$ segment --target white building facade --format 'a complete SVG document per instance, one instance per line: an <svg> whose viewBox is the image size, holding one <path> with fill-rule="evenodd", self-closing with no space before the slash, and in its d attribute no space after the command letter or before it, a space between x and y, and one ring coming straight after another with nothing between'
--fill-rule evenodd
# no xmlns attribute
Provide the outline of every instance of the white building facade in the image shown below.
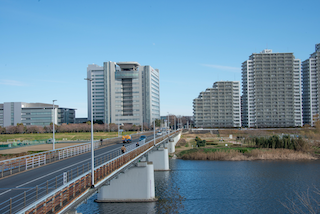
<svg viewBox="0 0 320 214"><path fill-rule="evenodd" d="M160 81L159 70L155 69L150 66L140 66L140 64L136 62L119 62L117 63L108 61L110 62L104 62L104 67L93 64L88 66L87 71L87 78L92 80L92 94L93 110L91 111L91 99L90 95L91 91L91 85L89 80L88 83L88 118L91 118L91 112L93 113L93 121L101 120L104 123L108 123L123 124L127 123L137 125L151 125L155 119L160 119Z"/></svg>
<svg viewBox="0 0 320 214"><path fill-rule="evenodd" d="M231 127L241 127L240 85L240 81L220 81L214 83L212 88L207 88L206 91L200 93L198 97L193 100L193 115L194 119L195 127L211 128L220 127L218 128Z"/></svg>
<svg viewBox="0 0 320 214"><path fill-rule="evenodd" d="M259 53L253 53L248 60L242 63L242 126L259 128L266 127L300 127L303 125L302 110L301 70L301 62L299 59L295 59L293 53L272 53L272 50L266 49Z"/></svg>
<svg viewBox="0 0 320 214"><path fill-rule="evenodd" d="M26 126L32 125L41 126L48 126L55 121L55 124L59 125L63 123L74 123L75 117L75 109L67 108L61 108L57 105L54 106L54 112L53 109L53 104L37 103L13 102L6 102L0 105L0 126L5 127L13 125L17 125L17 123L21 123Z"/></svg>
<svg viewBox="0 0 320 214"><path fill-rule="evenodd" d="M304 124L308 124L313 126L315 121L319 119L319 113L320 101L317 94L320 94L320 43L315 45L315 52L310 55L309 59L302 62L302 68L303 90L303 120Z"/></svg>

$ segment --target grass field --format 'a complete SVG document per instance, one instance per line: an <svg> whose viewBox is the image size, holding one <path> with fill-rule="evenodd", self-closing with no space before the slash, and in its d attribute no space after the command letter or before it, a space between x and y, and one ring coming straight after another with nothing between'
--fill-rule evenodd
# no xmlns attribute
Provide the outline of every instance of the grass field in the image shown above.
<svg viewBox="0 0 320 214"><path fill-rule="evenodd" d="M14 139L15 141L20 140L20 141L27 140L31 140L29 141L36 140L46 140L52 138L52 133L42 133L40 134L1 134L0 137L0 142L7 142L8 139ZM91 136L91 132L81 132L77 133L55 133L55 139L57 140L61 140L65 139L70 140L90 140ZM99 140L100 138L104 138L103 139L116 137L118 136L118 132L94 132L94 140ZM123 132L122 135L132 134L137 132Z"/></svg>
<svg viewBox="0 0 320 214"><path fill-rule="evenodd" d="M254 146L243 143L242 145L233 144L228 141L238 141L235 139L229 139L229 134L233 134L233 137L240 136L258 136L260 135L265 136L275 134L274 132L264 133L260 133L260 130L255 131L250 131L250 133L242 132L237 131L239 130L227 130L223 135L219 134L213 134L209 133L201 134L186 133L182 135L180 140L177 144L175 153L178 158L190 160L297 160L306 159L313 160L318 158L317 152L319 149L317 145L313 150L313 152L305 152L297 151L286 149L261 149ZM195 138L197 136L203 140L207 140L207 146L198 148L196 145ZM289 130L289 133L296 133L298 130ZM283 132L278 133L287 133L282 130ZM239 139L238 142L242 142Z"/></svg>

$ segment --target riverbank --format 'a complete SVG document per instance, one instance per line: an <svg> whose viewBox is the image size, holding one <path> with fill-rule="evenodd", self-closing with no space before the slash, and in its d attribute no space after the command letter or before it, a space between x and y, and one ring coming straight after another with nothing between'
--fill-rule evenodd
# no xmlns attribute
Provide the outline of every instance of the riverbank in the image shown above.
<svg viewBox="0 0 320 214"><path fill-rule="evenodd" d="M191 133L193 132L184 133L176 146L175 156L180 159L189 160L229 160L233 161L254 160L314 160L319 159L320 150L319 143L311 142L306 138L299 138L292 136L286 135L287 133L279 135L259 136L253 137L250 135L238 135L237 130L228 130L228 133L214 133L210 132L204 133Z"/></svg>
<svg viewBox="0 0 320 214"><path fill-rule="evenodd" d="M200 149L196 148L182 151L178 151L176 154L177 158L188 160L222 160L241 161L245 160L249 161L256 160L315 160L319 158L309 153L305 153L303 152L286 149L254 149L243 151L245 150L227 149L215 150L206 148Z"/></svg>

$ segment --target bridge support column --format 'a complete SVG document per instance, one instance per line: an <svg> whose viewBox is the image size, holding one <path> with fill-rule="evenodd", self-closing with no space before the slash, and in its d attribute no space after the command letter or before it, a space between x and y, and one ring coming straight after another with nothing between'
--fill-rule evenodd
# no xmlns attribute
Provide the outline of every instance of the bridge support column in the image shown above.
<svg viewBox="0 0 320 214"><path fill-rule="evenodd" d="M169 139L168 147L169 151L169 153L174 153L175 151L175 147L180 138L181 134L180 132L178 135Z"/></svg>
<svg viewBox="0 0 320 214"><path fill-rule="evenodd" d="M168 145L168 152L170 153L174 153L175 151L175 144L173 138L170 138Z"/></svg>
<svg viewBox="0 0 320 214"><path fill-rule="evenodd" d="M104 186L100 189L98 193L96 202L147 202L156 201L155 195L154 174L154 168L152 162L139 162L136 166L129 169L123 174L120 174L117 179L110 180L110 185Z"/></svg>
<svg viewBox="0 0 320 214"><path fill-rule="evenodd" d="M81 214L83 213L79 213L75 210L77 209L75 208L72 209L67 211L66 214Z"/></svg>
<svg viewBox="0 0 320 214"><path fill-rule="evenodd" d="M153 162L154 166L154 170L157 171L163 171L170 170L169 167L169 159L168 150L167 148L160 147L156 149L154 149L149 153L148 154L148 160L152 162ZM145 158L142 159L145 160Z"/></svg>

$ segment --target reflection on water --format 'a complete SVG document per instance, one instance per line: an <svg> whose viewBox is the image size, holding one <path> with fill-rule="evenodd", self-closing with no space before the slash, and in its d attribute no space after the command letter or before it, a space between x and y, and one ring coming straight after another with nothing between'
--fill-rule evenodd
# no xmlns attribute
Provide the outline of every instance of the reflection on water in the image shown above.
<svg viewBox="0 0 320 214"><path fill-rule="evenodd" d="M156 194L158 198L155 209L158 213L177 213L184 208L183 202L185 198L180 194L180 188L177 182L175 181L180 181L175 179L175 174L177 174L173 171L167 171L165 172L155 172Z"/></svg>
<svg viewBox="0 0 320 214"><path fill-rule="evenodd" d="M78 207L77 210L78 213L89 214L93 214L116 213L128 213L132 214L151 213L155 213L155 210L156 202L144 203L98 203L94 202L94 198L95 200L97 195L95 195L89 199L86 204L83 204Z"/></svg>
<svg viewBox="0 0 320 214"><path fill-rule="evenodd" d="M95 196L88 200L87 204L82 204L76 211L83 213L288 213L288 211L281 203L290 198L296 199L295 192L303 192L314 185L320 188L320 171L319 169L320 161L210 161L190 161L175 159L177 160L170 160L170 165L171 171L163 172L155 172L156 197L160 198L157 202L149 203L94 203Z"/></svg>

